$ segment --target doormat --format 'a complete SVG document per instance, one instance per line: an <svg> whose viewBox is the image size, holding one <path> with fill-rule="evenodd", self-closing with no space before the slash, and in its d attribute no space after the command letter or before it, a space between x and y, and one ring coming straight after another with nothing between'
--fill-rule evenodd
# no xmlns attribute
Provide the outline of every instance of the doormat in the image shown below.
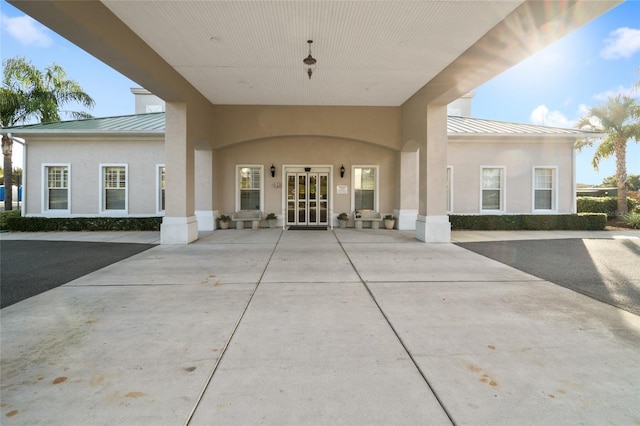
<svg viewBox="0 0 640 426"><path fill-rule="evenodd" d="M308 230L315 231L327 231L329 228L326 226L290 226L289 225L288 230L299 231L310 231Z"/></svg>

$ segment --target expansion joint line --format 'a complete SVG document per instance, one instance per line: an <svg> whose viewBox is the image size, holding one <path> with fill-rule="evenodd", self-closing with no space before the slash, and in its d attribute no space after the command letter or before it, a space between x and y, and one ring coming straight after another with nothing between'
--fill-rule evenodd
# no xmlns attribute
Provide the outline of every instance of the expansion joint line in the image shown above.
<svg viewBox="0 0 640 426"><path fill-rule="evenodd" d="M190 424L197 409L201 402L203 397L211 382L216 371L236 333L238 328L246 313L263 278L277 248L283 233L281 233L258 280L250 294L246 303L239 317L232 328L231 333L220 352L220 354L213 366L202 389L198 395L193 407L188 416L184 424L186 426Z"/></svg>
<svg viewBox="0 0 640 426"><path fill-rule="evenodd" d="M430 382L426 375L422 370L388 317L368 285L361 275L343 245L334 232L334 235L343 252L347 258L353 269L372 300L389 326L411 361L423 379L429 389L441 407L453 426L456 426L456 423Z"/></svg>

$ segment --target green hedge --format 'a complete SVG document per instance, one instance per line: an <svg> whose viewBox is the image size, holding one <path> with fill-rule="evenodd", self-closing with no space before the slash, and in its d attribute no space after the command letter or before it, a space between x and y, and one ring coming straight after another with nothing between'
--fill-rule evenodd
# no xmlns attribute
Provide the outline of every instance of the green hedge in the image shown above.
<svg viewBox="0 0 640 426"><path fill-rule="evenodd" d="M589 213L585 214L538 215L449 215L452 230L603 230L607 222L607 215L600 213Z"/></svg>
<svg viewBox="0 0 640 426"><path fill-rule="evenodd" d="M578 213L605 213L609 217L616 217L617 205L617 197L577 197L577 209ZM628 212L633 212L638 206L637 200L627 197Z"/></svg>
<svg viewBox="0 0 640 426"><path fill-rule="evenodd" d="M7 228L13 231L26 232L69 231L159 231L162 217L127 217L123 218L103 217L84 217L62 218L28 217L12 217L7 220Z"/></svg>
<svg viewBox="0 0 640 426"><path fill-rule="evenodd" d="M0 230L4 230L8 229L8 219L14 217L20 217L22 211L18 210L10 210L8 211L4 211L0 212Z"/></svg>

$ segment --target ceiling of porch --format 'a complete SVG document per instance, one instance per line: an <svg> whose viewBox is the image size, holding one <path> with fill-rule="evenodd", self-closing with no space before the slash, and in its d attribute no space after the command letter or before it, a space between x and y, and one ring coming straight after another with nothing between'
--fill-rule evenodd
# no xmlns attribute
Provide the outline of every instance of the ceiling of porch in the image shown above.
<svg viewBox="0 0 640 426"><path fill-rule="evenodd" d="M421 89L430 91L430 100L448 103L565 34L616 5L619 0L549 2L514 0L405 1L397 0L246 0L214 1L162 0L131 1L111 0L72 2L62 0L32 1L7 0L14 5L165 100L178 100L191 86L214 104L399 106ZM312 78L308 78L302 61L308 54L307 40L313 40L312 55L318 62Z"/></svg>

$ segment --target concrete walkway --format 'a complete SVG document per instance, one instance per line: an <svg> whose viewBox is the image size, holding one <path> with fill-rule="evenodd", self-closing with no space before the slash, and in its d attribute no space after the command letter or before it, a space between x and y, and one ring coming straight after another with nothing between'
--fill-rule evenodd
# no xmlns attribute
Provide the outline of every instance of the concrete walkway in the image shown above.
<svg viewBox="0 0 640 426"><path fill-rule="evenodd" d="M296 425L447 424L470 425L503 424L634 424L640 422L640 317L595 300L451 244L423 244L409 233L382 230L286 231L263 229L212 232L191 245L156 247L1 310L1 355L2 359L1 420L2 425ZM30 234L2 234L0 239L26 237ZM629 231L624 238L638 238L638 231ZM454 241L465 237L454 232Z"/></svg>

